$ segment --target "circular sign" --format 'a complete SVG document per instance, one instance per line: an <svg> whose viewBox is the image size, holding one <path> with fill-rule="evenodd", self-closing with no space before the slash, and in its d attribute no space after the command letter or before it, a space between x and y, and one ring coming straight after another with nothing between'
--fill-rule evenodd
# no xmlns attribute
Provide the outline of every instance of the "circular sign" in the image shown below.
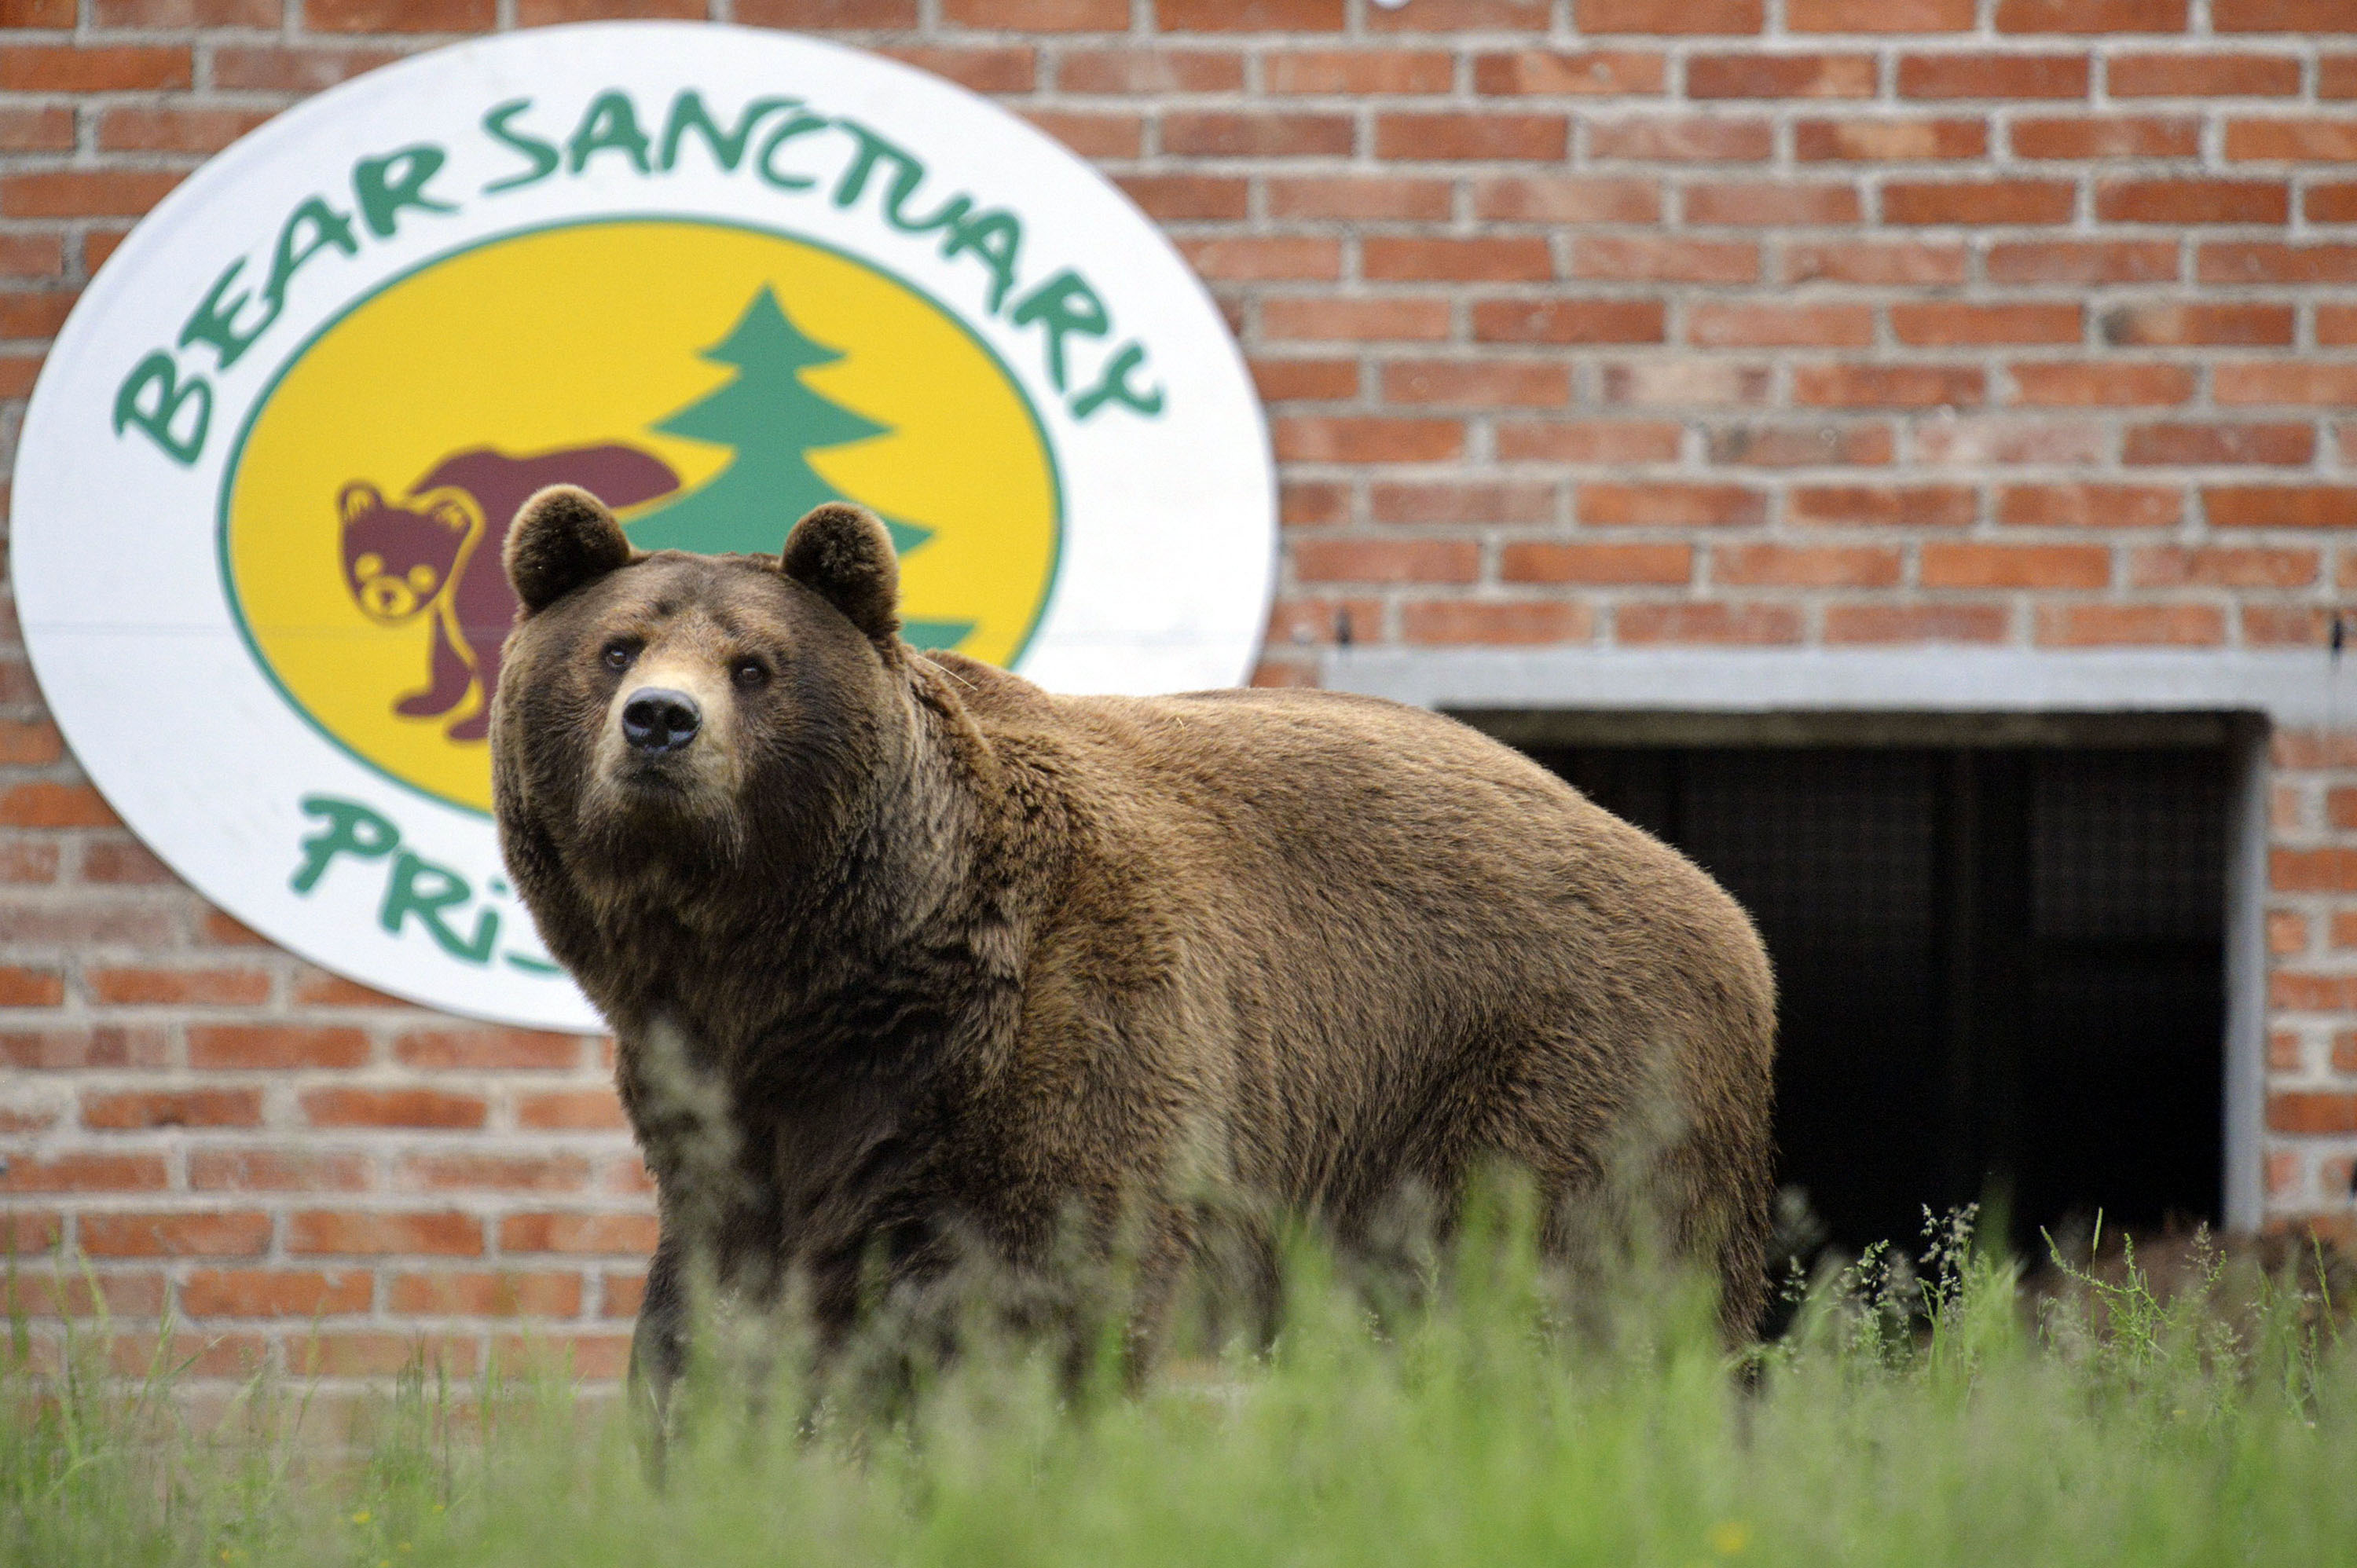
<svg viewBox="0 0 2357 1568"><path fill-rule="evenodd" d="M775 553L794 519L826 499L855 499L885 519L902 558L904 637L1002 664L1058 689L1140 693L1231 683L1248 672L1273 587L1275 490L1257 402L1218 311L1155 227L1086 165L996 106L897 62L788 35L703 25L629 23L551 28L471 42L388 67L294 108L207 165L133 232L62 329L28 407L16 473L13 569L30 659L75 755L131 827L196 888L281 945L365 983L453 1012L553 1028L596 1028L595 1013L546 956L500 868L490 813L487 711L515 604L499 565L504 532L526 495L562 481L598 492L640 547Z"/></svg>

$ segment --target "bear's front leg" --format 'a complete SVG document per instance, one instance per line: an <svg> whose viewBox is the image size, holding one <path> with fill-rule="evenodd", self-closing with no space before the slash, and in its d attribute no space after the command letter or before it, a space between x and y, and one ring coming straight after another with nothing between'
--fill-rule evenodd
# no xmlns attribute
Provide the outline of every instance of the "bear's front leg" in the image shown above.
<svg viewBox="0 0 2357 1568"><path fill-rule="evenodd" d="M627 1395L648 1463L660 1477L662 1453L670 1434L673 1390L685 1371L687 1354L688 1305L681 1274L681 1257L674 1230L664 1228L650 1266L640 1308L634 1326L627 1380Z"/></svg>
<svg viewBox="0 0 2357 1568"><path fill-rule="evenodd" d="M395 713L407 717L434 717L448 713L463 703L474 681L474 671L454 643L445 614L437 613L430 618L433 627L429 688L404 697L395 703Z"/></svg>

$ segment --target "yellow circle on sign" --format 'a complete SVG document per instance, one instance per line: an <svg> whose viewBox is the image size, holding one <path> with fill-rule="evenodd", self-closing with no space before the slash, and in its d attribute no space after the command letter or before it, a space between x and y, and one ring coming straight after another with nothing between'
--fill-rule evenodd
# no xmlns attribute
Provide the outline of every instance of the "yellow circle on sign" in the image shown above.
<svg viewBox="0 0 2357 1568"><path fill-rule="evenodd" d="M595 221L504 237L430 264L361 299L301 349L260 403L224 482L221 558L231 599L253 649L281 691L311 723L363 762L436 798L488 812L487 704L512 607L497 549L521 499L545 483L576 482L603 496L642 547L776 552L803 510L840 497L884 517L901 552L904 636L1006 666L1018 658L1045 605L1057 564L1061 499L1052 456L1033 410L998 359L953 316L907 284L862 262L808 242L689 219Z"/></svg>

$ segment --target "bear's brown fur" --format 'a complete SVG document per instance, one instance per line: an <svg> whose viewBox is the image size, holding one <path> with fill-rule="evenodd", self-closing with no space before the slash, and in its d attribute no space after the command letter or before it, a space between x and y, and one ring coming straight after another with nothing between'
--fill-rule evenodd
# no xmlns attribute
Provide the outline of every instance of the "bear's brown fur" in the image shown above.
<svg viewBox="0 0 2357 1568"><path fill-rule="evenodd" d="M917 1277L963 1238L1020 1267L1047 1258L1065 1216L1145 1218L1148 1268L1175 1265L1194 1245L1189 1193L1207 1183L1322 1217L1346 1239L1404 1187L1448 1197L1488 1157L1526 1165L1558 1214L1583 1200L1662 1216L1670 1246L1716 1265L1728 1332L1747 1334L1760 1304L1769 1189L1772 980L1747 916L1696 866L1510 750L1447 718L1364 697L1239 690L1153 699L1057 696L960 655L916 653L896 638L897 570L883 527L856 508L823 506L797 525L780 557L638 553L593 497L560 489L535 496L512 530L506 560L524 612L510 640L490 739L502 849L546 940L615 1027L621 1093L658 1181L663 1230L637 1340L640 1364L661 1382L678 1365L683 1251L706 1248L725 1281L759 1294L799 1276L830 1326L850 1319L869 1268ZM684 693L703 717L690 743L650 751L645 714Z"/></svg>

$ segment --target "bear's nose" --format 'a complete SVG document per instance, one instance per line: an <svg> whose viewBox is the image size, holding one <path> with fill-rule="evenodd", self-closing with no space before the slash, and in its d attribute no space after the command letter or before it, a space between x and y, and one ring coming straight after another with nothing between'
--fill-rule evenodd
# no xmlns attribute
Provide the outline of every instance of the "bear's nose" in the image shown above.
<svg viewBox="0 0 2357 1568"><path fill-rule="evenodd" d="M651 688L638 692L626 703L621 714L622 732L629 746L641 753L656 755L680 750L692 741L700 727L700 708L693 697L677 690Z"/></svg>

